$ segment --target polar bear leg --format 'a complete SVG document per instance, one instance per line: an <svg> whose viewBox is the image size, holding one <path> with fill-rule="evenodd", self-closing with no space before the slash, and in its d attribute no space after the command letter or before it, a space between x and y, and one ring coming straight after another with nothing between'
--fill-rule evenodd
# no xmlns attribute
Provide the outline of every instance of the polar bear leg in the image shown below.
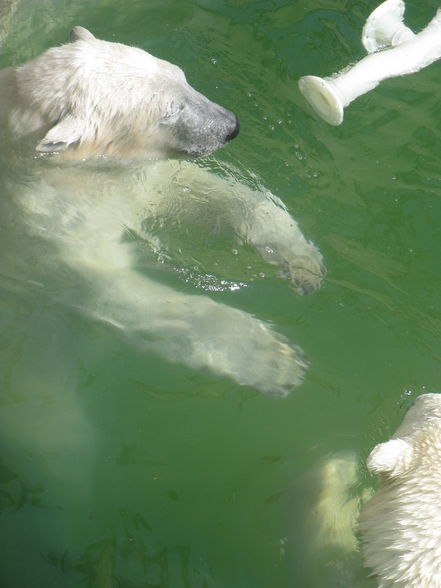
<svg viewBox="0 0 441 588"><path fill-rule="evenodd" d="M87 311L93 312L94 316L119 328L142 347L159 353L168 359L181 362L195 368L207 368L216 373L231 378L241 385L254 387L265 393L275 396L286 396L292 388L301 383L306 366L301 350L287 341L283 336L275 333L263 322L244 312L216 302L205 296L187 295L152 281L133 270L127 269L109 274L101 274L99 283L95 272L91 277L95 282L95 299L87 302Z"/></svg>
<svg viewBox="0 0 441 588"><path fill-rule="evenodd" d="M228 225L233 231L238 239L255 247L260 254L267 262L280 267L280 277L290 280L299 294L314 292L321 286L325 272L322 255L314 244L306 240L297 223L289 213L279 198L257 184L252 187L245 183L245 178L238 177L239 173L220 163L220 176L188 162L167 162L159 163L148 171L147 180L151 188L157 185L160 189L152 190L155 194L160 193L161 197L155 208L156 214L161 214L161 209L172 208L175 215L179 210L182 217L197 214L203 217L204 207L216 215L218 222ZM171 179L168 183L164 183L165 176ZM180 206L175 205L180 200Z"/></svg>

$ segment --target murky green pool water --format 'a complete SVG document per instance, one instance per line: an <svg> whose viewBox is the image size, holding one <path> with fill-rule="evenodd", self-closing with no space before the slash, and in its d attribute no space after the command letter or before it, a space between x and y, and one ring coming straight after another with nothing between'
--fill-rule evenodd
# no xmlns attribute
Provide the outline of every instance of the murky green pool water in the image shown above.
<svg viewBox="0 0 441 588"><path fill-rule="evenodd" d="M254 172L271 191L280 196L305 233L323 252L328 273L321 291L301 298L271 272L240 289L212 292L212 298L253 313L302 346L311 363L303 384L286 399L270 398L227 381L138 352L110 330L25 291L12 292L0 274L0 367L2 442L0 467L0 585L5 588L91 587L207 588L374 587L357 555L326 549L317 530L317 478L313 475L329 456L353 454L359 462L353 494L373 485L363 465L369 450L392 433L413 398L424 391L440 391L441 323L441 280L440 63L407 78L390 80L349 106L342 127L332 128L311 115L297 88L297 79L304 74L328 75L363 55L359 39L364 20L376 3L371 1L133 0L23 0L3 26L0 66L19 63L66 39L71 26L81 24L102 38L135 45L182 66L194 87L238 114L242 127L239 137L217 156ZM434 15L433 3L411 1L407 5L408 24L418 30ZM199 285L176 277L173 286L190 292ZM218 242L212 258L214 264L221 249Z"/></svg>

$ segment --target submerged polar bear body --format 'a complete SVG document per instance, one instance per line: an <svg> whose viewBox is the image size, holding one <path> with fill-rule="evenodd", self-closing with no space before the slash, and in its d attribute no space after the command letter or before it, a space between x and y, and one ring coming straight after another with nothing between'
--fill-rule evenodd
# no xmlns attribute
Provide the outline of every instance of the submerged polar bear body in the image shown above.
<svg viewBox="0 0 441 588"><path fill-rule="evenodd" d="M301 293L319 288L323 275L322 257L316 247L305 239L297 224L277 198L260 187L253 188L240 183L233 172L224 166L222 177L209 172L191 162L169 159L180 154L195 156L210 154L238 134L237 117L190 88L181 70L138 49L98 40L82 27L74 27L70 44L52 49L25 65L0 72L2 91L0 110L4 120L3 135L12 148L2 155L7 197L4 214L3 251L11 273L22 267L22 279L45 285L48 264L86 286L84 300L66 301L124 331L137 344L195 368L206 368L269 394L284 395L301 381L306 364L300 350L257 318L204 296L182 293L152 279L137 267L137 256L143 252L157 259L163 253L160 239L148 233L146 219L172 213L182 221L190 217L203 224L213 211L214 223L226 225L238 242L253 245L266 262L276 265ZM41 252L32 268L23 261L28 247ZM20 221L21 233L10 229ZM13 257L20 251L22 265Z"/></svg>
<svg viewBox="0 0 441 588"><path fill-rule="evenodd" d="M360 518L360 526L365 564L377 573L380 588L441 588L441 582L441 394L423 394L415 401L391 440L375 446L368 459L368 468L379 477L379 490L363 507Z"/></svg>

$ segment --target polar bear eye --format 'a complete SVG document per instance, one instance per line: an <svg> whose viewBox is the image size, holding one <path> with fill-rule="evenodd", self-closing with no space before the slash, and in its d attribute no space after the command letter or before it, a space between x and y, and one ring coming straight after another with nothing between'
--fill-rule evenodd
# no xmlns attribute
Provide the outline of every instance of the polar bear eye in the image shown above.
<svg viewBox="0 0 441 588"><path fill-rule="evenodd" d="M185 107L184 103L177 104L172 104L168 111L160 118L159 124L168 124L174 122L181 114Z"/></svg>

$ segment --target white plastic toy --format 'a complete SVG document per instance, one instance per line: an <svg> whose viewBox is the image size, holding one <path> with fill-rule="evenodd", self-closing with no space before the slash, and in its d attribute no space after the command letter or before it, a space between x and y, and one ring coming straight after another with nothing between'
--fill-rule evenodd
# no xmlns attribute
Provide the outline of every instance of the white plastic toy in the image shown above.
<svg viewBox="0 0 441 588"><path fill-rule="evenodd" d="M435 16L419 34L415 34L402 22L405 6L403 0L386 0L371 13L363 28L362 41L368 55L355 64L329 77L305 76L299 79L300 91L318 115L331 125L338 126L343 120L343 111L355 98L373 89L384 79L414 73L441 58L441 9L438 10Z"/></svg>

